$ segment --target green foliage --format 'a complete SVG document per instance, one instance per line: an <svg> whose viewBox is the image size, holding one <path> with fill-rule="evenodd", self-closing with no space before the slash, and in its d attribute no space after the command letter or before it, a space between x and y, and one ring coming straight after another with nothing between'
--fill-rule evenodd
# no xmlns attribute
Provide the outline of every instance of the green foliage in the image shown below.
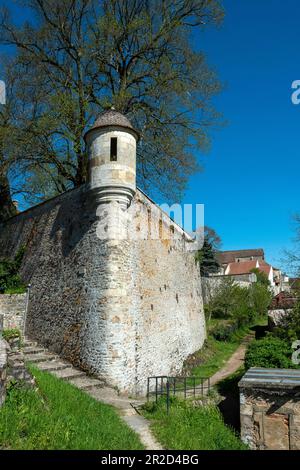
<svg viewBox="0 0 300 470"><path fill-rule="evenodd" d="M299 299L295 306L290 313L283 318L281 325L276 328L273 332L274 335L282 339L288 340L291 343L296 340L300 340L300 301Z"/></svg>
<svg viewBox="0 0 300 470"><path fill-rule="evenodd" d="M231 321L225 323L221 322L217 322L219 323L210 330L211 335L218 341L228 341L237 330L238 328L238 323L236 322Z"/></svg>
<svg viewBox="0 0 300 470"><path fill-rule="evenodd" d="M11 339L20 338L21 338L21 332L17 329L4 329L2 332L2 336L6 341L10 341Z"/></svg>
<svg viewBox="0 0 300 470"><path fill-rule="evenodd" d="M13 169L25 168L24 193L36 191L35 197L43 198L45 189L49 194L82 184L86 180L88 158L83 137L93 118L100 112L112 106L129 117L142 136L137 149L137 160L139 184L150 193L159 191L171 199L183 191L190 175L199 169L195 151L208 149L210 138L209 128L221 120L212 105L213 97L222 89L215 72L208 64L202 51L195 47L195 31L221 22L224 12L219 0L183 0L135 1L129 0L91 1L81 0L71 1L53 0L34 1L26 0L21 4L31 12L28 22L15 22L15 14L9 5L0 12L0 44L13 46L15 62L9 69L20 73L9 82L5 76L6 84L16 83L15 101L7 120L3 121L3 126L16 132L15 146L6 146L5 153L10 156L7 161Z"/></svg>
<svg viewBox="0 0 300 470"><path fill-rule="evenodd" d="M157 405L152 405L151 409L147 408L144 412L145 416L152 421L151 429L157 438L166 449L187 450L243 450L248 448L241 441L231 428L225 425L220 412L217 407L212 405L197 407L187 401L183 401L173 398L169 415L166 412L166 403L163 399L159 401Z"/></svg>
<svg viewBox="0 0 300 470"><path fill-rule="evenodd" d="M292 351L290 343L283 339L272 336L274 335L269 335L264 338L259 340L253 341L248 347L245 358L245 368L247 369L251 367L278 368L295 368L295 366L291 360Z"/></svg>
<svg viewBox="0 0 300 470"><path fill-rule="evenodd" d="M209 274L218 272L220 267L216 255L217 251L221 243L221 240L214 230L208 227L204 227L204 241L202 249L196 253L196 261L199 263L201 276L208 276Z"/></svg>
<svg viewBox="0 0 300 470"><path fill-rule="evenodd" d="M121 419L112 407L98 402L81 391L69 384L57 379L49 374L31 368L36 380L38 388L19 387L11 386L6 400L0 411L0 449L33 450L43 449L48 450L83 450L87 449L96 450L123 450L128 449L137 450L143 448L137 436Z"/></svg>
<svg viewBox="0 0 300 470"><path fill-rule="evenodd" d="M25 285L22 282L18 273L25 253L25 247L20 247L13 260L7 259L0 261L0 294L7 293L21 293L26 291Z"/></svg>
<svg viewBox="0 0 300 470"><path fill-rule="evenodd" d="M269 284L258 282L251 285L249 289L250 293L250 303L256 316L262 317L260 316L267 316L268 308L272 299L272 293L269 288Z"/></svg>
<svg viewBox="0 0 300 470"><path fill-rule="evenodd" d="M263 272L258 269L260 268L254 268L250 271L255 274L257 278L257 282L266 286L270 286L270 282L267 275Z"/></svg>
<svg viewBox="0 0 300 470"><path fill-rule="evenodd" d="M185 373L188 375L202 377L210 377L219 370L236 350L239 346L245 335L249 333L249 328L245 327L237 329L226 341L218 341L210 334L203 347L198 351L190 356L186 361L184 367Z"/></svg>
<svg viewBox="0 0 300 470"><path fill-rule="evenodd" d="M231 323L223 327L222 324L216 332L216 338L219 339L223 336L230 336L230 330L234 331L240 327L251 324L258 317L266 316L272 295L267 285L263 283L259 282L252 284L248 287L242 287L238 285L229 277L225 277L220 285L217 289L211 301L205 306L205 310L207 319L213 318L230 320Z"/></svg>

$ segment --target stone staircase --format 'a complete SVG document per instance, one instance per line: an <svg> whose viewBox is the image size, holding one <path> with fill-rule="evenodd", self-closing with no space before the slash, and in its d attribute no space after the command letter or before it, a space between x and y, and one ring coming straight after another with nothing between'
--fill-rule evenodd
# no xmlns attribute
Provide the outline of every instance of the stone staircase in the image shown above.
<svg viewBox="0 0 300 470"><path fill-rule="evenodd" d="M104 382L99 379L88 376L85 372L75 368L69 363L63 360L56 355L39 346L34 342L29 340L25 340L23 351L26 361L34 365L39 369L50 373L60 379L67 381L83 391L94 390L105 386Z"/></svg>
<svg viewBox="0 0 300 470"><path fill-rule="evenodd" d="M151 433L148 421L138 413L138 408L145 400L137 401L133 401L125 396L120 396L115 389L106 385L104 381L90 376L84 372L74 367L68 362L64 360L55 354L40 346L36 342L26 339L23 346L22 351L25 357L25 361L32 364L40 370L50 373L60 379L68 382L84 392L88 394L96 400L115 407L122 418L139 436L142 442L147 450L161 450L162 448Z"/></svg>

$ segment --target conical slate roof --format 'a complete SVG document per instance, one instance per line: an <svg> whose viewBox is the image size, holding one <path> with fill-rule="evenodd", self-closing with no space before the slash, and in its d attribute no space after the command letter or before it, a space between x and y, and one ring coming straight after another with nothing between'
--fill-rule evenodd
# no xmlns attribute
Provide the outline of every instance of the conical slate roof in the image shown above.
<svg viewBox="0 0 300 470"><path fill-rule="evenodd" d="M113 109L107 110L100 114L91 128L85 133L85 139L88 133L95 129L100 128L111 126L116 126L125 128L129 129L133 131L139 136L138 132L132 125L128 118L119 112Z"/></svg>

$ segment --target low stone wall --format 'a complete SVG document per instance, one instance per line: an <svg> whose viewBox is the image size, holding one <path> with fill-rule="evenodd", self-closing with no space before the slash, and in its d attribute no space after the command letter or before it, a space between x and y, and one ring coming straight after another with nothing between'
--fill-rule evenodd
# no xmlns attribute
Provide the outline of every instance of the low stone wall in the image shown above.
<svg viewBox="0 0 300 470"><path fill-rule="evenodd" d="M4 402L5 398L5 387L7 375L7 359L8 361L7 354L7 344L5 340L0 336L0 405L1 407Z"/></svg>
<svg viewBox="0 0 300 470"><path fill-rule="evenodd" d="M227 279L232 279L237 286L248 288L252 283L248 280L239 279L235 277L227 276L213 276L211 277L202 277L201 281L202 285L202 292L204 305L205 304L209 303L216 294L218 290L226 278Z"/></svg>
<svg viewBox="0 0 300 470"><path fill-rule="evenodd" d="M275 309L273 310L269 310L268 313L268 321L269 329L271 330L279 326L283 323L285 319L292 311L292 309Z"/></svg>
<svg viewBox="0 0 300 470"><path fill-rule="evenodd" d="M0 294L0 316L3 315L3 329L12 329L16 328L22 331L24 326L24 322L26 306L26 298L27 294Z"/></svg>
<svg viewBox="0 0 300 470"><path fill-rule="evenodd" d="M240 392L240 408L241 438L252 450L300 450L300 398L299 394L300 378L300 370L276 369L250 368L239 384Z"/></svg>

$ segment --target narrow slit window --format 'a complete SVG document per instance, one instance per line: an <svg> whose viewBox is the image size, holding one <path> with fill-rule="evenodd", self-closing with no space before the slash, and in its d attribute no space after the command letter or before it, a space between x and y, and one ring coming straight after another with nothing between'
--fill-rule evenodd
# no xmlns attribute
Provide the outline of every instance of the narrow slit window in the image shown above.
<svg viewBox="0 0 300 470"><path fill-rule="evenodd" d="M113 161L117 161L117 138L113 137L112 139L111 137L110 154L110 160Z"/></svg>

